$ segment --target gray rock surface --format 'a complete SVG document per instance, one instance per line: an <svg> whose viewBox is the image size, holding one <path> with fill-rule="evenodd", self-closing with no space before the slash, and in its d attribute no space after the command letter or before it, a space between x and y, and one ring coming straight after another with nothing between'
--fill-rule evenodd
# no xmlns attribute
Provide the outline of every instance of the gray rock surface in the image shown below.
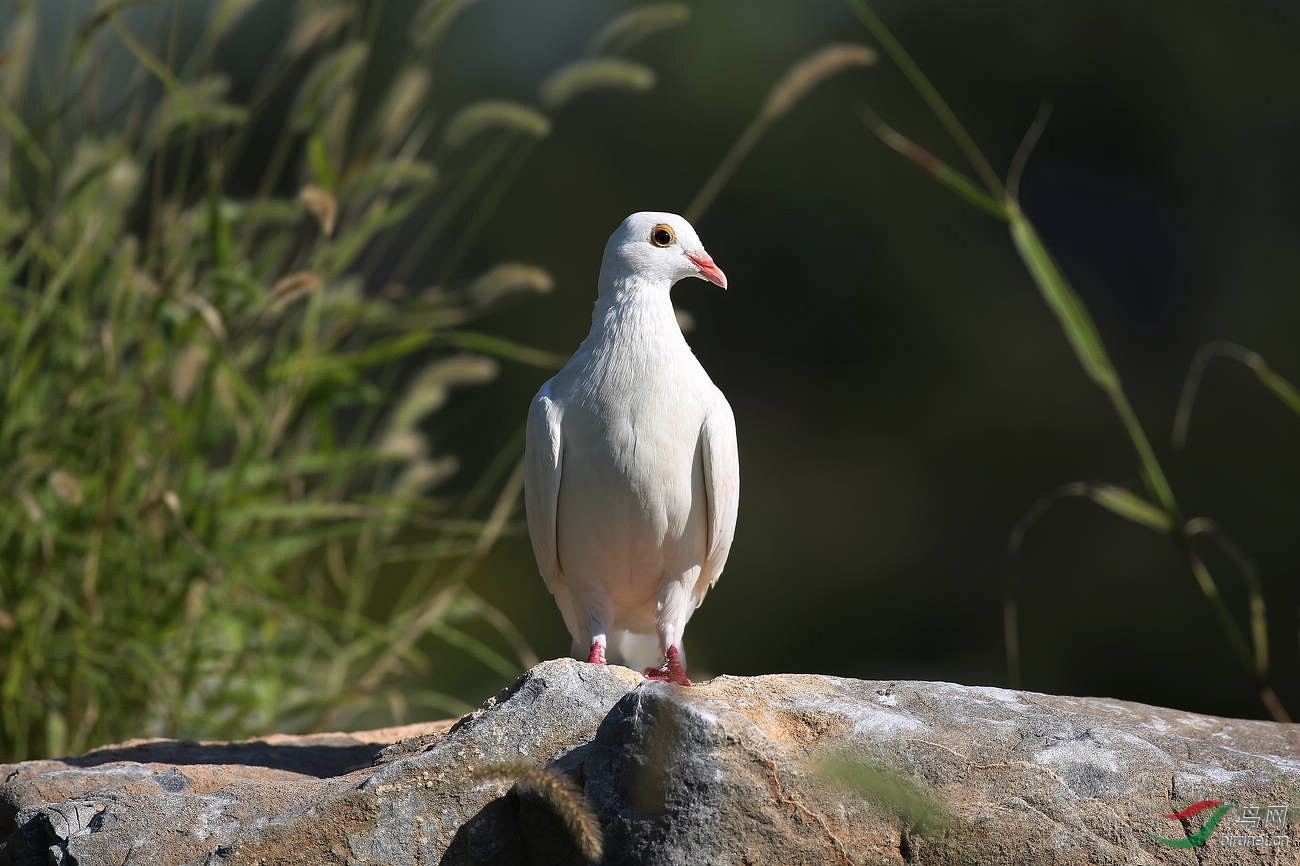
<svg viewBox="0 0 1300 866"><path fill-rule="evenodd" d="M285 737L242 743L134 742L73 758L0 766L0 863L135 864L511 864L584 862L560 815L586 803L600 824L606 863L688 864L1009 864L1300 863L1300 726L1215 718L1112 700L1061 697L940 683L868 682L813 675L722 677L690 689L645 681L634 671L561 660L541 664L480 709L456 722L364 733ZM1195 834L1216 809L1180 821L1160 817L1206 798L1239 805L1289 806L1282 826L1248 828L1230 811L1202 846L1175 849L1148 835L1182 839ZM582 796L540 795L514 788L500 762L563 773Z"/></svg>

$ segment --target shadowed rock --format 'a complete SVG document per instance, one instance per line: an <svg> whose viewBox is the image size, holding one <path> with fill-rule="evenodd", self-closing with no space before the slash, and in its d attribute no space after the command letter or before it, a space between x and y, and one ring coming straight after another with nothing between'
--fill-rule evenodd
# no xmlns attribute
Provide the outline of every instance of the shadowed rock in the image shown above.
<svg viewBox="0 0 1300 866"><path fill-rule="evenodd" d="M356 863L537 864L585 862L560 814L573 806L482 772L491 764L540 766L573 779L600 824L606 864L764 863L1091 864L1294 862L1300 859L1300 726L1214 718L1118 701L1060 697L938 683L878 683L808 675L722 677L692 689L645 681L631 670L562 660L543 663L459 722L357 734L275 737L248 743L135 742L60 761L36 761L0 768L0 863L157 864ZM1214 810L1178 821L1160 817L1205 799L1240 805L1290 806L1283 826L1248 828L1227 814L1205 844L1190 851L1153 841L1151 834L1173 839L1194 835ZM1266 837L1270 847L1227 847L1224 843L1247 834Z"/></svg>

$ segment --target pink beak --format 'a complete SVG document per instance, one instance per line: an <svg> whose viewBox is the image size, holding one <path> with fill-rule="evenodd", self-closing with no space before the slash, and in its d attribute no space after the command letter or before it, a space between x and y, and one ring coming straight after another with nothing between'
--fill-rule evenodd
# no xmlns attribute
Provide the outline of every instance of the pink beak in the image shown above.
<svg viewBox="0 0 1300 866"><path fill-rule="evenodd" d="M724 273L714 262L707 252L702 249L696 252L685 252L686 257L694 264L703 278L725 289L727 288L727 279Z"/></svg>

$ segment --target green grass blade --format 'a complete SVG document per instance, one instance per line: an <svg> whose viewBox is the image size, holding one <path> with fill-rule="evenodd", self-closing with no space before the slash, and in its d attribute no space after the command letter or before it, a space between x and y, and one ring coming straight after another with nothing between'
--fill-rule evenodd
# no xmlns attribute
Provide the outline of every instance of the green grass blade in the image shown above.
<svg viewBox="0 0 1300 866"><path fill-rule="evenodd" d="M1254 652L1254 670L1257 680L1262 682L1267 678L1270 664L1267 625L1267 610L1257 566L1231 538L1212 520L1203 517L1190 520L1185 524L1185 532L1190 537L1206 536L1237 565L1248 592L1251 639Z"/></svg>
<svg viewBox="0 0 1300 866"><path fill-rule="evenodd" d="M1005 191L1000 179L968 132L928 78L869 5L863 0L844 0L847 6L854 12L898 66L972 165L990 193L1000 199Z"/></svg>
<svg viewBox="0 0 1300 866"><path fill-rule="evenodd" d="M917 165L934 179L971 204L1004 221L1010 221L1010 213L1003 204L982 191L979 187L966 177L886 123L867 106L862 109L862 120L881 142Z"/></svg>
<svg viewBox="0 0 1300 866"><path fill-rule="evenodd" d="M838 72L849 68L872 65L875 61L875 53L865 46L832 44L823 47L788 68L771 89L763 106L750 123L742 132L704 183L684 212L688 221L697 222L738 168L773 123L786 114L820 83Z"/></svg>
<svg viewBox="0 0 1300 866"><path fill-rule="evenodd" d="M1124 488L1107 484L1095 484L1090 486L1084 495L1100 506L1123 518L1158 532L1168 532L1174 527L1170 515L1155 505Z"/></svg>
<svg viewBox="0 0 1300 866"><path fill-rule="evenodd" d="M1042 243L1033 226L1014 203L1008 203L1012 239L1019 254L1048 305L1056 317L1076 355L1089 377L1104 389L1110 390L1117 386L1118 380L1092 318Z"/></svg>
<svg viewBox="0 0 1300 866"><path fill-rule="evenodd" d="M1009 682L1013 687L1019 687L1021 674L1019 632L1018 622L1019 616L1018 594L1021 550L1028 532L1055 503L1067 498L1085 498L1127 521L1167 534L1174 526L1171 516L1155 505L1125 489L1114 485L1085 482L1073 482L1059 487L1037 500L1018 521L1008 539L1004 580L1003 614L1004 640Z"/></svg>
<svg viewBox="0 0 1300 866"><path fill-rule="evenodd" d="M0 98L0 125L18 146L18 148L35 169L43 175L48 175L52 170L52 164L31 132L9 105L7 99Z"/></svg>
<svg viewBox="0 0 1300 866"><path fill-rule="evenodd" d="M1183 386L1175 416L1172 439L1175 448L1181 449L1185 446L1193 408L1205 371L1210 361L1220 357L1237 361L1251 370L1262 384L1293 412L1300 415L1300 391L1286 379L1276 373L1259 354L1230 341L1214 341L1202 347L1193 360Z"/></svg>
<svg viewBox="0 0 1300 866"><path fill-rule="evenodd" d="M517 662L512 662L483 641L464 631L449 625L446 621L437 620L430 624L429 632L451 645L464 652L498 674L509 679L515 678L522 672Z"/></svg>
<svg viewBox="0 0 1300 866"><path fill-rule="evenodd" d="M486 334L461 330L442 335L441 340L447 344L519 362L528 365L551 370L558 369L568 360L565 356L522 345L507 339Z"/></svg>

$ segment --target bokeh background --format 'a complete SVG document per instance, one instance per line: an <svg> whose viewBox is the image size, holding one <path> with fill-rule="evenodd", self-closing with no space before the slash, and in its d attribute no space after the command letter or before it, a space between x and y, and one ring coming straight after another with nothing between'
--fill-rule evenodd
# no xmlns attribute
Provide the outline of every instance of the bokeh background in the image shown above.
<svg viewBox="0 0 1300 866"><path fill-rule="evenodd" d="M1141 491L1137 459L1105 397L1086 377L998 221L957 198L879 142L861 119L863 105L962 171L967 165L894 63L883 54L875 67L846 69L820 83L769 129L695 227L731 282L729 292L692 280L673 292L695 323L687 338L736 413L743 478L739 527L726 573L687 628L687 644L695 674L813 672L874 679L933 679L1007 686L1002 610L1009 535L1036 500L1068 481L1107 481ZM1272 685L1292 713L1300 707L1300 536L1296 529L1300 418L1240 364L1218 360L1208 368L1183 450L1169 443L1176 402L1194 355L1208 341L1227 338L1260 353L1280 375L1300 381L1296 250L1300 250L1300 7L1280 2L941 3L880 1L873 7L926 72L1001 174L1044 101L1053 113L1022 174L1020 202L1093 316L1187 516L1210 515L1256 565L1266 602ZM366 292L383 293L401 254L414 249L405 284L461 286L500 261L533 263L551 275L551 291L511 297L474 322L474 331L566 357L586 333L604 238L632 210L683 210L788 68L830 42L879 46L848 6L837 2L689 3L689 20L632 44L622 55L655 72L651 89L593 88L551 111L549 134L511 148L438 240L424 242L432 208L392 227L393 253L364 260ZM1256 689L1173 541L1080 500L1058 502L1027 532L1020 559L1021 687L1046 692L1117 697L1230 716L1266 717ZM428 59L433 129L462 106L490 97L536 104L539 81L586 52L605 24L642 4L601 0L481 0L460 5ZM460 461L435 494L451 504L506 476L532 392L549 376L547 357L506 353L492 382L459 389L423 426L434 451ZM502 534L464 574L468 587L519 633L470 616L459 631L513 661L563 654L569 639L533 563L517 502ZM394 694L426 688L474 705L508 681L506 673L442 633L425 635L383 681ZM311 4L253 2L213 53L212 66L231 77L230 101L245 99ZM375 91L407 64L419 0L377 0L353 5L372 47L364 80ZM217 3L120 4L120 21L142 40L198 40ZM284 131L264 112L227 193L233 201L254 194L260 165ZM438 714L372 692L329 721L358 727ZM40 0L44 54L53 60L66 32L104 3ZM1205 557L1240 628L1248 629L1246 589L1237 563L1206 545ZM380 626L406 567L384 567L371 605ZM308 728L321 720L269 712L244 723ZM405 372L449 350L432 345L393 363ZM14 110L30 118L48 95L35 88ZM1 0L0 29L13 28L23 5ZM128 81L136 61L114 48L116 74ZM489 153L495 131L470 146ZM215 734L257 733L233 724Z"/></svg>

